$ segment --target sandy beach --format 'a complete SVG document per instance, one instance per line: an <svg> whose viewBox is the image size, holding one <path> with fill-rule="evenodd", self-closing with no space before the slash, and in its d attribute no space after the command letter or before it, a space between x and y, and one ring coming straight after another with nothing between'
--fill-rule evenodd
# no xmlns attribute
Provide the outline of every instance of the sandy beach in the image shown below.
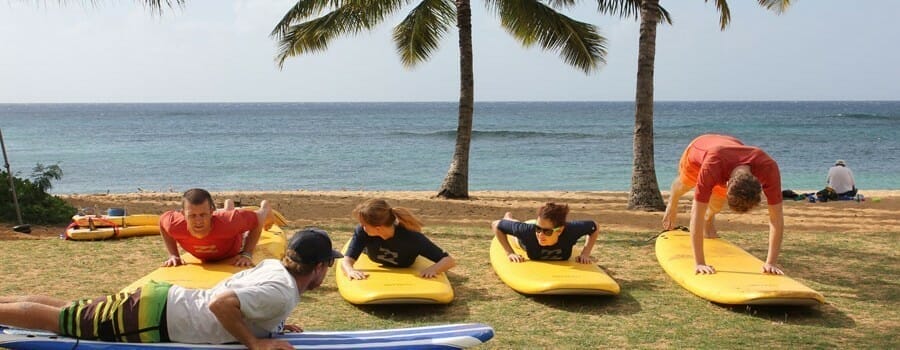
<svg viewBox="0 0 900 350"><path fill-rule="evenodd" d="M660 230L661 212L648 212L627 210L627 192L544 191L540 192L516 191L472 191L470 201L436 199L433 191L282 191L277 192L217 192L213 194L218 204L230 197L244 205L254 205L267 198L288 220L289 227L297 228L309 225L352 225L350 214L353 207L366 199L378 197L387 199L392 205L408 207L426 223L425 232L431 226L487 227L491 221L499 218L508 211L518 218L533 218L537 207L543 202L552 201L568 203L571 209L570 219L597 219L603 231L626 232L654 232ZM831 232L835 233L900 232L900 191L861 191L867 199L863 202L847 201L820 203L811 203L804 201L784 201L786 234ZM125 207L130 214L157 214L179 207L180 193L150 193L65 195L60 196L76 207L96 207L102 210L112 207ZM723 233L767 230L767 214L764 205L748 214L738 215L726 209L717 218L718 228ZM31 235L12 232L12 223L0 225L0 239L37 239L58 237L65 227L59 226L34 226ZM679 224L687 225L691 198L690 194L680 198Z"/></svg>

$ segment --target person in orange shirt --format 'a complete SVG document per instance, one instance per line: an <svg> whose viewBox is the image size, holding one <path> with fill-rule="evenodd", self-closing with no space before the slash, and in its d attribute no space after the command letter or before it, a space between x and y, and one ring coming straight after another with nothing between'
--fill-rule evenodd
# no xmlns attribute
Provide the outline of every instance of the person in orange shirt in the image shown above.
<svg viewBox="0 0 900 350"><path fill-rule="evenodd" d="M714 220L715 216L722 208L726 201L732 210L739 213L745 213L757 206L761 200L760 192L765 193L768 206L769 222L769 246L767 258L762 268L764 273L783 274L782 270L776 265L782 242L784 225L782 201L780 172L776 161L759 148L745 145L739 140L731 136L712 134L706 134L695 138L683 153L679 165L679 173L672 182L670 196L662 223L664 229L673 229L676 225L678 198L694 188L694 198L691 211L690 230L696 266L694 272L702 274L714 274L716 269L706 263L703 248L703 238L718 238Z"/></svg>
<svg viewBox="0 0 900 350"><path fill-rule="evenodd" d="M211 194L206 190L194 188L183 193L182 211L171 210L161 215L159 223L161 235L170 257L161 266L169 267L183 264L178 249L178 244L185 250L204 262L232 259L235 266L248 267L253 265L252 253L258 242L265 223L270 220L271 208L268 201L263 200L258 211L235 210L232 201L226 201L225 210L216 210Z"/></svg>

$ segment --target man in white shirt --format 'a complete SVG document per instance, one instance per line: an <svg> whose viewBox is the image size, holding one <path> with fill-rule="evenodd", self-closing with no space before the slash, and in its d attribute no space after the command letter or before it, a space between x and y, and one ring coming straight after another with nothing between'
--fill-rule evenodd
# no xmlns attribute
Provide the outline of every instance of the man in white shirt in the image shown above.
<svg viewBox="0 0 900 350"><path fill-rule="evenodd" d="M837 160L834 166L830 168L826 180L827 186L832 188L838 196L847 196L851 197L857 195L857 190L852 172L846 165L844 160Z"/></svg>
<svg viewBox="0 0 900 350"><path fill-rule="evenodd" d="M210 289L189 289L163 282L150 282L132 292L75 301L67 301L45 296L0 297L0 323L17 327L46 330L66 336L84 339L117 342L169 342L219 344L238 341L251 349L295 349L289 343L269 338L272 334L287 331L303 331L300 327L283 323L299 302L301 293L319 287L336 259L343 256L332 248L332 243L326 232L320 229L308 228L294 234L289 242L283 260L267 259L254 268L237 273Z"/></svg>

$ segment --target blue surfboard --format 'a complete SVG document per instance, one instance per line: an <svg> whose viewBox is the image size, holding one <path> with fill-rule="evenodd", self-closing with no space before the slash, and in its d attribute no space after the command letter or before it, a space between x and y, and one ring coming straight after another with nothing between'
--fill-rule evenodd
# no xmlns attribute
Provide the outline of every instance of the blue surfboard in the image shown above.
<svg viewBox="0 0 900 350"><path fill-rule="evenodd" d="M482 344L493 337L495 331L486 324L470 323L394 329L359 331L315 331L281 334L273 338L288 341L296 349L462 349ZM0 325L0 347L11 349L56 350L69 350L73 349L84 350L117 350L128 349L137 350L160 349L173 350L206 349L246 349L242 344L220 344L216 345L202 344L167 343L122 343L80 340L73 338L64 337L47 332L16 328Z"/></svg>

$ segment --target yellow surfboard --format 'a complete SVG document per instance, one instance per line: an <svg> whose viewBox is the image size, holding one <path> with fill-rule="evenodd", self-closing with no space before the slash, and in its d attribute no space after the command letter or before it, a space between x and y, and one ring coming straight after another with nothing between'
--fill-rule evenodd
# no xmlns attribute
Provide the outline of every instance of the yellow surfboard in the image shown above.
<svg viewBox="0 0 900 350"><path fill-rule="evenodd" d="M210 263L204 263L189 253L185 252L181 255L184 265L173 267L160 267L122 289L121 291L131 291L151 280L158 281L166 281L187 288L210 288L226 278L246 268L234 266L229 260ZM281 259L284 255L286 243L285 235L282 229L275 224L261 233L260 239L253 253L253 262L257 264L265 259ZM164 249L161 243L159 249Z"/></svg>
<svg viewBox="0 0 900 350"><path fill-rule="evenodd" d="M68 228L65 233L67 238L71 240L99 240L151 235L160 235L159 225L149 225L147 226L133 226L121 227L117 226L107 227L95 227L93 230L87 227L77 228Z"/></svg>
<svg viewBox="0 0 900 350"><path fill-rule="evenodd" d="M716 269L716 273L711 275L695 274L695 265L689 232L674 230L665 232L657 238L655 248L657 259L667 274L687 290L704 299L721 304L742 305L815 305L824 303L824 297L818 292L785 275L763 274L762 269L762 261L740 248L721 238L704 240L705 261Z"/></svg>
<svg viewBox="0 0 900 350"><path fill-rule="evenodd" d="M122 227L129 226L154 226L159 224L159 219L160 215L154 214L137 214L135 215L119 216L97 215L75 215L72 219L73 223L81 227L88 227L92 225L95 227L103 227L118 226Z"/></svg>
<svg viewBox="0 0 900 350"><path fill-rule="evenodd" d="M420 255L412 266L406 268L384 267L368 258L367 254L361 254L353 267L369 275L367 279L359 280L350 280L340 267L336 268L336 279L339 292L344 299L353 304L446 304L451 302L454 297L453 289L445 272L433 278L421 278L418 273L434 263ZM341 250L346 252L349 242Z"/></svg>
<svg viewBox="0 0 900 350"><path fill-rule="evenodd" d="M500 279L512 289L524 294L541 295L617 295L620 291L619 284L595 264L581 264L575 260L581 252L579 248L573 247L572 255L568 261L540 261L528 260L518 263L509 261L506 253L496 237L491 241L490 254L490 259L494 270ZM510 237L509 242L515 253L527 258L527 254L519 245L515 237Z"/></svg>

